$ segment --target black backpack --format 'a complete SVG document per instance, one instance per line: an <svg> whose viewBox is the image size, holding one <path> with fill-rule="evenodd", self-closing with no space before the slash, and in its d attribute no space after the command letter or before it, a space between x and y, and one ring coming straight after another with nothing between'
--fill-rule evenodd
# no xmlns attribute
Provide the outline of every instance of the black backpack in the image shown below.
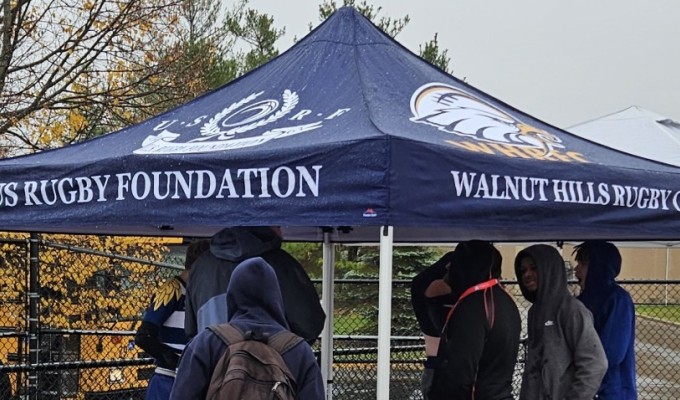
<svg viewBox="0 0 680 400"><path fill-rule="evenodd" d="M233 325L227 324L221 324L209 327L228 347L225 353L218 362L213 372L207 394L206 400L258 400L262 399L275 400L292 400L296 398L297 386L293 376L281 355L304 339L288 331L281 331L267 338L256 337L250 332L243 333Z"/></svg>

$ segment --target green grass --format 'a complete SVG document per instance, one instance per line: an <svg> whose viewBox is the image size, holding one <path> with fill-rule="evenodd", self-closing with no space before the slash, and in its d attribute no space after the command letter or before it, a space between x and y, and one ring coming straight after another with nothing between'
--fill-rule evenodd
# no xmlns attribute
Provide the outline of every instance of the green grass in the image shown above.
<svg viewBox="0 0 680 400"><path fill-rule="evenodd" d="M667 321L676 323L680 323L680 305L636 305L635 309L638 315L650 317Z"/></svg>
<svg viewBox="0 0 680 400"><path fill-rule="evenodd" d="M356 332L361 331L363 327L367 325L369 321L365 318L355 313L342 313L334 315L334 334L339 335L345 335L356 334Z"/></svg>

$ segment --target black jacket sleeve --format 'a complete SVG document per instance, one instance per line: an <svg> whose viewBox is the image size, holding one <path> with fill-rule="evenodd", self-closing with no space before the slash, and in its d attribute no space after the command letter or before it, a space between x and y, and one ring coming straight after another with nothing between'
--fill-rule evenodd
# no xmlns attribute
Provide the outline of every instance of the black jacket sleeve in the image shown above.
<svg viewBox="0 0 680 400"><path fill-rule="evenodd" d="M321 305L319 297L314 286L306 272L299 262L283 250L277 249L264 254L263 258L274 268L281 289L286 317L291 331L304 339L311 344L315 342L323 329L326 316Z"/></svg>
<svg viewBox="0 0 680 400"><path fill-rule="evenodd" d="M173 370L177 368L179 357L177 351L161 343L158 337L159 328L155 325L145 321L143 321L136 333L135 338L135 344L141 348L155 359L158 366L164 368Z"/></svg>
<svg viewBox="0 0 680 400"><path fill-rule="evenodd" d="M197 320L196 316L197 312L197 305L194 304L194 300L195 296L191 295L193 294L192 281L193 281L195 285L196 280L192 280L192 274L197 268L192 267L189 273L190 278L186 285L185 306L185 317L184 326L185 336L189 339L193 338L197 333Z"/></svg>
<svg viewBox="0 0 680 400"><path fill-rule="evenodd" d="M436 263L422 271L413 278L411 285L411 302L420 330L426 335L435 337L439 337L448 311L447 305L453 304L452 297L449 295L430 298L425 297L425 291L432 282L438 279L442 279L447 271L446 267L450 260L451 253L448 253L439 260Z"/></svg>

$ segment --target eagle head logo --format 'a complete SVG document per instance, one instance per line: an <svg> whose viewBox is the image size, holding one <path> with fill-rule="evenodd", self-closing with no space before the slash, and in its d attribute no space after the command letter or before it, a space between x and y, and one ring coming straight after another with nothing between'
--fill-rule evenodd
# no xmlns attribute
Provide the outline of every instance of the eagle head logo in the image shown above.
<svg viewBox="0 0 680 400"><path fill-rule="evenodd" d="M420 87L412 96L410 105L413 116L410 121L431 125L442 131L478 141L539 149L543 152L544 156L549 156L554 148L564 148L561 139L548 132L520 122L510 115L490 104L460 89L441 83L430 83Z"/></svg>

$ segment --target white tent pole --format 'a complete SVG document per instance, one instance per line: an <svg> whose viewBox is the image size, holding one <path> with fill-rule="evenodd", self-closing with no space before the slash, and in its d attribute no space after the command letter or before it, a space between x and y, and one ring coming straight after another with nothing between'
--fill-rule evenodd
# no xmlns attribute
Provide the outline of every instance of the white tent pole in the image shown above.
<svg viewBox="0 0 680 400"><path fill-rule="evenodd" d="M322 332L321 349L321 366L322 378L325 385L326 397L327 400L332 399L333 374L332 368L333 366L333 338L334 282L335 260L335 249L330 240L330 232L325 231L323 234L323 263L322 286L322 305L326 314L326 318L324 328Z"/></svg>
<svg viewBox="0 0 680 400"><path fill-rule="evenodd" d="M389 400L390 369L390 349L391 327L392 274L393 238L393 226L381 226L380 245L379 295L378 336L377 381L377 400Z"/></svg>
<svg viewBox="0 0 680 400"><path fill-rule="evenodd" d="M669 270L670 250L671 246L667 244L666 250L666 254L665 275L665 281L668 282L669 276ZM664 305L668 305L668 283L666 283L664 291L665 293L664 297L665 299Z"/></svg>

